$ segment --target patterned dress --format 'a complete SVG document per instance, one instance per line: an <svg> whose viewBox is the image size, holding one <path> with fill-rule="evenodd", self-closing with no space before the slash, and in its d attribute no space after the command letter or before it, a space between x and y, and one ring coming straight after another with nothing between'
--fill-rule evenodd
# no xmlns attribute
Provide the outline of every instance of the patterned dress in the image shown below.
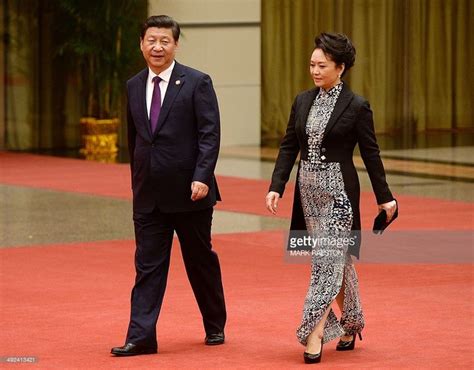
<svg viewBox="0 0 474 370"><path fill-rule="evenodd" d="M350 238L353 219L353 211L345 189L340 164L336 162L322 162L321 157L325 158L321 145L325 129L342 89L342 82L327 91L321 89L315 99L309 113L306 125L309 151L307 160L301 160L298 178L302 207L307 229L310 235L323 241L313 249L312 258L311 279L304 305L302 322L297 331L297 338L301 344L306 345L308 337L338 294L344 283L344 307L340 322L331 308L325 325L323 341L327 342L345 334L351 335L361 331L364 326L364 320L359 297L358 280L351 257L347 251L347 243L341 242Z"/></svg>

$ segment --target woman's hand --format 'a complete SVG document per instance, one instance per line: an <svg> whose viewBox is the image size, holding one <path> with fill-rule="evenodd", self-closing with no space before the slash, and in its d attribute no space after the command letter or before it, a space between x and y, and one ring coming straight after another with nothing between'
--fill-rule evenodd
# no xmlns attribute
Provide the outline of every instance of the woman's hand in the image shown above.
<svg viewBox="0 0 474 370"><path fill-rule="evenodd" d="M279 193L272 191L271 191L267 194L266 199L266 207L269 211L270 212L275 215L277 212L277 207L278 201L280 197Z"/></svg>
<svg viewBox="0 0 474 370"><path fill-rule="evenodd" d="M387 217L386 223L389 223L393 216L397 208L397 204L395 200L392 200L392 201L382 204L381 203L378 207L380 212L382 209L386 211Z"/></svg>

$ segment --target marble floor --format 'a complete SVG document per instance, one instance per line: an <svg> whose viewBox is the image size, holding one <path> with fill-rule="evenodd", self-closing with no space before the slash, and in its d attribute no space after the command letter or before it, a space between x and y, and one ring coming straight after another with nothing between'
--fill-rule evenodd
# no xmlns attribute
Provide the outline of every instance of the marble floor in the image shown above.
<svg viewBox="0 0 474 370"><path fill-rule="evenodd" d="M0 184L0 247L37 246L54 243L70 243L86 241L134 239L133 226L131 220L131 204L129 200L37 188ZM401 194L464 202L472 202L474 198L474 179L469 176L474 168L474 147L461 147L457 148L436 148L417 150L383 151L388 182L394 194ZM231 176L249 179L270 180L277 150L239 147L241 148L223 148L216 170L217 175ZM217 233L249 232L280 229L287 229L289 219L235 212L215 211L213 231ZM356 157L362 191L371 191L371 185L366 173ZM451 168L456 168L458 172L455 177L449 172L439 173L428 167L432 162ZM398 161L395 167L389 158L394 158ZM405 165L404 170L400 171L400 161ZM95 223L83 221L95 218ZM262 194L262 210L264 207L264 194ZM291 179L296 178L294 169Z"/></svg>
<svg viewBox="0 0 474 370"><path fill-rule="evenodd" d="M474 146L466 147L392 150L381 152L387 174L387 180L394 193L424 196L449 200L468 201L474 201ZM234 147L232 148L223 148L217 168L217 174L256 179L270 179L278 149L262 149L254 147ZM354 161L358 170L362 191L371 191L370 181L363 165L362 159L356 155ZM295 180L296 165L290 179ZM442 165L442 168L433 167L433 165Z"/></svg>

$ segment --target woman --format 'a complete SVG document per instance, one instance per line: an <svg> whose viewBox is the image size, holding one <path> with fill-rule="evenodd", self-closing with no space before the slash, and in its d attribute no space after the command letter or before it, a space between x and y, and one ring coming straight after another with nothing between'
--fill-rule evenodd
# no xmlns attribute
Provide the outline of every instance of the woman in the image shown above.
<svg viewBox="0 0 474 370"><path fill-rule="evenodd" d="M353 65L355 60L355 49L350 40L343 34L323 33L315 38L315 46L310 63L310 73L316 87L297 96L292 107L286 134L281 144L266 202L267 209L274 214L299 152L300 160L294 198L291 230L306 230L311 236L329 238L333 240L344 238L356 238L353 243L329 243L318 246L312 253L311 281L305 301L301 325L297 330L297 339L305 346L304 359L306 363L316 363L321 361L323 343L339 337L336 349L342 351L353 350L357 333L362 340L360 333L365 325L359 297L358 282L351 255L359 256L360 239L357 232L360 228L359 196L360 192L358 177L352 159L354 147L357 143L366 168L369 175L379 208L387 212L387 223L391 220L397 206L386 182L384 170L375 136L371 109L365 99L354 94L341 79ZM335 299L343 313L339 322L330 306ZM328 252L328 247L332 249L340 254Z"/></svg>

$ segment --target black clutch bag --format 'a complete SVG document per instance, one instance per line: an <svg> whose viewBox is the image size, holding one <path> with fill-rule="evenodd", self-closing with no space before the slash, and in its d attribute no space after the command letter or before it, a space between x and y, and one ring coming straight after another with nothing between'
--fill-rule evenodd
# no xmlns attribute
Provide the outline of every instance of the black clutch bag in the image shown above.
<svg viewBox="0 0 474 370"><path fill-rule="evenodd" d="M398 203L395 199L396 203L396 209L394 214L391 220L387 224L387 215L385 210L383 210L378 214L374 220L373 227L373 233L376 234L382 234L385 229L398 217Z"/></svg>

